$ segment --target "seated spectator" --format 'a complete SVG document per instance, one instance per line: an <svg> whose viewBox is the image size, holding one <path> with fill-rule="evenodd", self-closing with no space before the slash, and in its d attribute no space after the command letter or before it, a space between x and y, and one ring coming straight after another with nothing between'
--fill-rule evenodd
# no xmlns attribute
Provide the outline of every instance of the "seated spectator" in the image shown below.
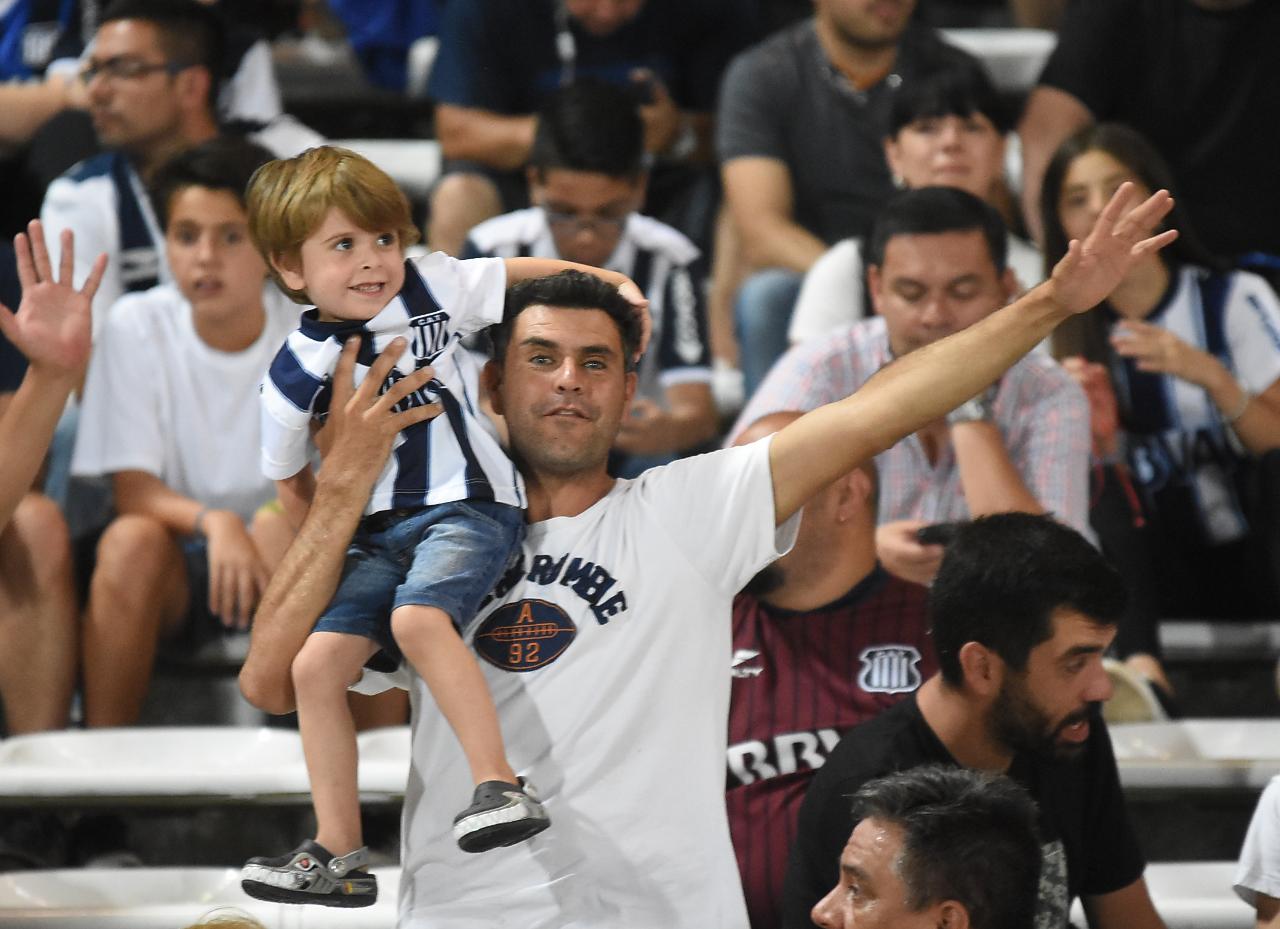
<svg viewBox="0 0 1280 929"><path fill-rule="evenodd" d="M874 542L876 485L875 468L870 462L842 477L807 502L793 549L757 574L733 602L733 648L726 805L751 924L758 929L777 927L787 852L794 838L796 816L807 785L843 733L908 695L937 670L927 630L925 589L890 575L877 565ZM767 436L801 417L801 413L777 413L756 422L737 437L739 446Z"/></svg>
<svg viewBox="0 0 1280 929"><path fill-rule="evenodd" d="M99 3L68 0L55 4L24 0L13 0L6 15L0 17L0 82L0 141L15 143L28 141L48 120L67 109L84 109L87 105L82 82L78 79L79 59L87 48L82 28L97 21ZM218 117L226 121L268 124L283 117L281 94L275 76L270 45L254 27L224 11L218 0L205 0L226 23L227 40L218 73L226 77L217 96Z"/></svg>
<svg viewBox="0 0 1280 929"><path fill-rule="evenodd" d="M1144 861L1128 820L1110 740L1097 707L1112 691L1102 660L1124 608L1124 584L1083 536L1045 516L1009 513L978 519L957 529L930 593L932 633L941 671L914 693L873 720L848 732L816 775L803 802L786 881L783 925L789 929L806 925L810 910L836 881L835 863L854 826L847 797L873 778L930 763L1005 774L1027 789L1038 805L1042 853L1036 926L1066 927L1073 897L1081 896L1092 929L1162 929L1143 880Z"/></svg>
<svg viewBox="0 0 1280 929"><path fill-rule="evenodd" d="M1280 120L1280 86L1269 63L1280 36L1280 4L1266 0L1078 0L1067 5L1054 51L1028 100L1019 129L1023 153L1022 194L1029 230L1041 242L1041 178L1050 159L1063 141L1093 122L1124 122L1141 132L1170 162L1181 193L1180 202L1211 251L1235 259L1255 250L1280 256L1280 224L1276 223L1275 204L1280 202L1280 172L1276 172L1271 145L1260 142Z"/></svg>
<svg viewBox="0 0 1280 929"><path fill-rule="evenodd" d="M51 235L72 227L87 249L106 252L111 260L95 306L95 324L100 331L107 317L106 310L123 294L147 289L168 278L163 235L145 194L144 185L169 156L216 137L219 127L214 108L225 38L219 18L196 0L116 0L107 7L82 72L98 142L107 152L82 162L49 185L40 214ZM287 131L277 138L270 129L249 134L279 156L289 154L320 141L314 133ZM86 271L83 248L77 279Z"/></svg>
<svg viewBox="0 0 1280 929"><path fill-rule="evenodd" d="M1064 370L1037 352L1019 361L998 383L876 458L881 487L876 548L885 569L915 583L929 583L942 559L942 545L922 543L916 534L927 525L1005 511L1048 512L1082 532L1088 525L1089 422L1084 394ZM994 207L959 189L933 187L900 193L880 215L867 247L869 292L878 317L859 321L841 332L794 347L776 365L740 417L734 433L763 415L781 410L809 410L854 393L885 364L980 321L1009 301L1017 286L1005 263L1007 233Z"/></svg>
<svg viewBox="0 0 1280 929"><path fill-rule="evenodd" d="M754 38L753 6L736 0L473 0L447 4L440 34L441 43L426 92L436 103L436 129L445 160L444 176L431 197L429 239L432 248L459 255L470 228L487 218L527 205L523 168L529 158L540 108L550 93L582 77L597 77L628 88L641 104L646 151L658 160L646 212L661 217L699 240L698 228L709 225L709 217L680 216L694 188L709 181L712 113L721 75L730 58Z"/></svg>
<svg viewBox="0 0 1280 929"><path fill-rule="evenodd" d="M17 266L23 296L16 315L0 304L0 334L30 363L15 391L0 395L0 569L0 699L4 713L4 731L11 735L60 727L66 724L74 680L76 608L68 529L57 507L47 498L31 491L62 410L83 377L91 342L91 303L105 267L104 255L94 261L82 290L72 289L73 239L68 231L61 242L64 259L55 279L42 227L37 220L16 240Z"/></svg>
<svg viewBox="0 0 1280 929"><path fill-rule="evenodd" d="M883 147L896 186L910 188L939 185L957 187L992 203L1003 187L1005 136L1009 129L1005 108L985 71L980 67L947 70L902 89L893 100L889 131ZM790 324L788 336L791 345L842 328L868 315L861 239L854 237L843 240L824 253L805 274ZM1020 291L1041 281L1043 258L1035 247L1009 232L1006 257Z"/></svg>
<svg viewBox="0 0 1280 929"><path fill-rule="evenodd" d="M258 540L268 522L284 520L283 514L254 514L276 494L259 469L258 385L280 345L296 325L296 309L267 279L267 267L249 238L243 193L252 174L271 154L245 141L218 139L182 153L155 174L153 204L163 221L173 282L120 300L101 333L85 391L84 409L72 464L74 474L111 476L118 515L101 536L84 619L83 670L85 721L88 726L124 725L135 721L146 694L158 642L184 634L197 641L219 627L246 628L275 558Z"/></svg>
<svg viewBox="0 0 1280 929"><path fill-rule="evenodd" d="M893 99L902 88L930 72L963 63L977 66L968 55L943 43L933 31L909 26L916 0L884 5L873 14L864 3L815 0L815 16L772 36L736 58L725 75L718 114L717 139L726 203L740 240L740 258L750 275L739 289L734 310L740 364L748 399L759 385L773 362L786 350L788 325L802 276L830 245L852 236L867 236L877 211L894 192L882 152Z"/></svg>
<svg viewBox="0 0 1280 929"><path fill-rule="evenodd" d="M971 929L1033 929L1040 876L1041 854L1036 826L1037 809L1024 790L1004 776L931 765L877 778L863 785L853 798L853 815L857 823L840 857L840 880L812 911L813 922L824 929L855 929L860 926L887 929L936 929L941 926Z"/></svg>
<svg viewBox="0 0 1280 929"><path fill-rule="evenodd" d="M1280 929L1280 776L1271 780L1260 797L1245 838L1234 882L1234 889L1239 896L1256 910L1256 929Z"/></svg>
<svg viewBox="0 0 1280 929"><path fill-rule="evenodd" d="M1083 358L1072 366L1114 412L1095 423L1097 454L1102 461L1123 460L1137 492L1136 508L1119 491L1101 497L1092 520L1105 549L1135 591L1136 628L1154 643L1154 622L1162 616L1235 617L1275 616L1278 609L1274 450L1280 447L1280 302L1265 281L1247 272L1227 270L1201 247L1185 214L1170 221L1180 232L1167 257L1153 254L1140 259L1105 303L1054 333L1055 355ZM1088 229L1107 197L1124 180L1146 189L1173 188L1162 157L1134 130L1114 124L1101 124L1082 131L1058 149L1046 172L1042 201L1048 262L1065 254L1068 240Z"/></svg>
<svg viewBox="0 0 1280 929"><path fill-rule="evenodd" d="M556 92L539 115L528 176L533 207L488 220L471 231L464 255L557 258L617 271L634 278L651 301L653 324L651 347L640 363L636 393L615 445L614 474L631 478L651 465L665 463L713 438L718 424L710 387L711 377L702 282L705 273L699 250L678 230L636 212L644 200L647 178L643 157L643 127L633 98L626 91L604 83L582 81Z"/></svg>

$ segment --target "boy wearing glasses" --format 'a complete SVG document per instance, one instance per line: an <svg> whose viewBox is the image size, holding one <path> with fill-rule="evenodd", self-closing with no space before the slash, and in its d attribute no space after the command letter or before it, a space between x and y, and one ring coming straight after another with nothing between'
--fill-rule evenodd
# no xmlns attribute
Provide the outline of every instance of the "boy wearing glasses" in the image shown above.
<svg viewBox="0 0 1280 929"><path fill-rule="evenodd" d="M472 229L463 255L511 257L521 255L563 259L623 273L637 281L652 301L654 349L642 360L631 415L624 420L610 465L617 476L635 476L647 467L671 460L709 440L716 431L703 285L705 271L699 250L678 230L636 212L645 198L647 180L642 125L635 97L624 89L600 82L583 80L557 91L540 114L528 171L532 208L512 212L486 221Z"/></svg>

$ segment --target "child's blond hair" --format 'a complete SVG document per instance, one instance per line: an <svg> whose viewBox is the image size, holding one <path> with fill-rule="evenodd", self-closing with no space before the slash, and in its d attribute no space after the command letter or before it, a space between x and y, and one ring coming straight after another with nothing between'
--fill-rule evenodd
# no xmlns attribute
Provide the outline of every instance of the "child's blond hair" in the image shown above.
<svg viewBox="0 0 1280 929"><path fill-rule="evenodd" d="M359 227L370 232L395 231L402 249L417 242L420 234L412 221L409 203L394 181L371 161L352 151L334 146L319 146L293 158L271 161L255 171L246 194L250 233L278 285L297 303L312 303L305 291L287 288L275 267L276 262L298 262L302 243L318 228L331 208L337 208Z"/></svg>

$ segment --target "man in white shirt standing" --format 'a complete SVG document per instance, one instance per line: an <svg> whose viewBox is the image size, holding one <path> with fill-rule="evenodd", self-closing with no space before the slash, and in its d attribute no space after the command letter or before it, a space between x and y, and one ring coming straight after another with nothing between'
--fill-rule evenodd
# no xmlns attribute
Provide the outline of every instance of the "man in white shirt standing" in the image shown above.
<svg viewBox="0 0 1280 929"><path fill-rule="evenodd" d="M461 756L431 749L449 736L425 714L415 716L412 768L406 800L400 926L508 924L526 927L741 927L746 915L722 800L729 680L722 670L730 655L730 606L734 591L790 543L799 507L822 486L982 390L1066 316L1092 305L1117 282L1134 257L1171 241L1175 232L1144 239L1171 203L1163 191L1126 216L1132 188L1124 187L1083 246L1078 243L1047 284L965 331L898 361L852 396L806 415L766 441L678 461L627 482L609 478L604 463L636 383L608 288L565 284L564 274L514 288L486 376L526 480L529 524L522 561L500 584L480 618L473 644L484 660L513 763L539 783L556 826L526 844L489 854L482 863L457 853L435 807L465 772ZM349 346L335 383L334 447L322 470L313 508L263 600L240 683L252 702L277 713L293 704L288 666L335 585L348 538L401 419L389 414L401 390L419 387L425 372L406 378L381 400L371 397L397 352L387 352L353 396L348 385L355 346ZM411 681L415 702L426 696L421 682Z"/></svg>

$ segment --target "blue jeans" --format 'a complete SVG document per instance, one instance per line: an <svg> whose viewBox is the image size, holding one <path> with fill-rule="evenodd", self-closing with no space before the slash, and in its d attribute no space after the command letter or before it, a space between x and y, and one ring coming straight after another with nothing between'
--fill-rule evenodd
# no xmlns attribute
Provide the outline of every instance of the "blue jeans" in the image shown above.
<svg viewBox="0 0 1280 929"><path fill-rule="evenodd" d="M746 279L739 290L734 305L735 325L740 354L740 366L744 379L745 398L749 400L774 363L788 348L787 334L790 318L802 283L802 274L776 267L757 272Z"/></svg>
<svg viewBox="0 0 1280 929"><path fill-rule="evenodd" d="M337 593L313 630L359 635L377 642L396 663L401 657L390 631L390 614L398 607L408 605L432 606L446 612L463 635L474 621L481 600L492 590L523 537L524 520L521 508L471 499L425 507L397 518L389 512L365 518L349 547Z"/></svg>

